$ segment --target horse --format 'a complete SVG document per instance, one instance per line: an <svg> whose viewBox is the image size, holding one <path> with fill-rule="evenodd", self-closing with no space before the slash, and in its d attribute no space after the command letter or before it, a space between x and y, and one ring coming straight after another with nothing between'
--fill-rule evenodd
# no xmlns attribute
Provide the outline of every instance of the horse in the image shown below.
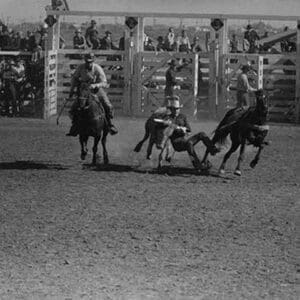
<svg viewBox="0 0 300 300"><path fill-rule="evenodd" d="M109 132L105 115L104 109L96 93L90 92L87 97L79 97L78 100L79 105L78 114L78 123L79 139L81 147L81 159L84 161L88 152L87 146L88 138L93 136L94 142L92 150L93 151L92 164L95 165L97 164L97 158L98 144L100 140L102 145L103 153L103 161L105 165L109 163L108 155L106 147L107 136Z"/></svg>
<svg viewBox="0 0 300 300"><path fill-rule="evenodd" d="M247 109L239 108L235 108L227 112L225 116L216 128L212 141L215 144L223 145L230 134L232 145L224 157L218 172L222 175L225 174L225 169L226 163L230 156L240 147L240 151L237 165L234 172L235 175L241 176L241 164L244 158L245 147L248 143L259 149L250 164L250 168L254 168L257 164L259 160L261 152L265 146L270 144L264 140L269 130L269 126L266 125L268 114L268 97L264 94L262 89L255 92L256 98L256 105ZM202 163L207 163L208 152L207 150L203 158Z"/></svg>

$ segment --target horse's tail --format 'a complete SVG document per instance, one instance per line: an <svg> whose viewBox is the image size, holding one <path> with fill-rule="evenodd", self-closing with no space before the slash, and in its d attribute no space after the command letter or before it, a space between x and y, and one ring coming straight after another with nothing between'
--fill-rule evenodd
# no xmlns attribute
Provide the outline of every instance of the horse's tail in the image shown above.
<svg viewBox="0 0 300 300"><path fill-rule="evenodd" d="M232 130L233 127L236 123L236 121L234 121L227 124L222 124L222 122L220 123L216 129L215 128L214 135L212 140L214 143L215 144L223 145L226 143L227 137Z"/></svg>

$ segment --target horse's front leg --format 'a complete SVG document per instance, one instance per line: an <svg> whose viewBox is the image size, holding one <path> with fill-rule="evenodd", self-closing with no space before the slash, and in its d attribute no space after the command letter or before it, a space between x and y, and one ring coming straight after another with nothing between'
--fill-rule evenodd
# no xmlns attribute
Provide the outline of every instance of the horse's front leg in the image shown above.
<svg viewBox="0 0 300 300"><path fill-rule="evenodd" d="M80 134L79 139L81 146L81 159L84 160L85 160L86 157L88 152L87 145L88 137L86 136L81 135Z"/></svg>
<svg viewBox="0 0 300 300"><path fill-rule="evenodd" d="M258 148L258 150L256 154L254 159L250 162L250 167L253 168L256 166L259 160L262 149L263 151L264 145L261 144Z"/></svg>
<svg viewBox="0 0 300 300"><path fill-rule="evenodd" d="M109 164L108 154L107 152L106 143L107 137L107 133L104 133L102 138L101 141L103 152L103 160L105 165Z"/></svg>
<svg viewBox="0 0 300 300"><path fill-rule="evenodd" d="M94 142L93 149L92 147L93 153L92 164L95 165L97 164L97 158L98 144L101 138L101 134L100 136L94 137Z"/></svg>
<svg viewBox="0 0 300 300"><path fill-rule="evenodd" d="M235 175L241 176L241 172L240 168L241 164L244 159L245 151L246 140L243 140L241 144L239 157L238 158L238 163L234 172Z"/></svg>
<svg viewBox="0 0 300 300"><path fill-rule="evenodd" d="M234 153L238 148L240 144L241 143L232 141L232 143L231 147L227 153L225 155L221 164L220 169L219 167L219 172L221 175L225 174L225 168L227 160L228 160L232 153Z"/></svg>

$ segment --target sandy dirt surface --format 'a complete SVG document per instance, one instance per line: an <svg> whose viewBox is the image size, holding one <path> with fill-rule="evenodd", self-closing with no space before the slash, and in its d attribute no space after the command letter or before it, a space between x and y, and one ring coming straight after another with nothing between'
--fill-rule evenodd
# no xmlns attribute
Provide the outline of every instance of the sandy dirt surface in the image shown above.
<svg viewBox="0 0 300 300"><path fill-rule="evenodd" d="M90 154L85 162L81 162L79 144L76 138L65 137L70 120L64 118L60 126L56 126L54 121L0 118L0 299L298 299L296 288L297 284L296 237L296 221L299 209L299 187L300 127L272 125L269 137L272 143L262 154L262 159L254 170L248 166L254 155L253 147L248 147L241 178L233 175L237 154L230 159L225 176L219 177L215 175L224 151L210 160L215 165L211 175L196 175L186 154L177 153L170 171L159 174L154 170L155 160L152 165L144 159L145 147L139 155L133 154L132 149L142 136L144 119L118 119L116 123L121 132L117 136L109 137L108 145L111 166L90 167L91 158ZM192 123L194 132L201 130L211 133L216 123ZM196 149L201 156L204 151L204 147L200 144Z"/></svg>

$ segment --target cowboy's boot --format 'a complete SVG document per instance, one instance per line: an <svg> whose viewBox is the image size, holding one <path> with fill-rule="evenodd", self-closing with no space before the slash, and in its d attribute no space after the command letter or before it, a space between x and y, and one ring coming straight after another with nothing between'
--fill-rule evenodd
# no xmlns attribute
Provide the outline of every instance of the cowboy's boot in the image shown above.
<svg viewBox="0 0 300 300"><path fill-rule="evenodd" d="M113 135L117 134L118 132L118 131L114 125L112 124L111 119L112 118L107 118L107 123L109 131L110 134Z"/></svg>
<svg viewBox="0 0 300 300"><path fill-rule="evenodd" d="M74 118L71 126L71 127L69 131L70 132L65 135L68 136L72 136L74 137L78 135L79 134L79 130L77 122Z"/></svg>

